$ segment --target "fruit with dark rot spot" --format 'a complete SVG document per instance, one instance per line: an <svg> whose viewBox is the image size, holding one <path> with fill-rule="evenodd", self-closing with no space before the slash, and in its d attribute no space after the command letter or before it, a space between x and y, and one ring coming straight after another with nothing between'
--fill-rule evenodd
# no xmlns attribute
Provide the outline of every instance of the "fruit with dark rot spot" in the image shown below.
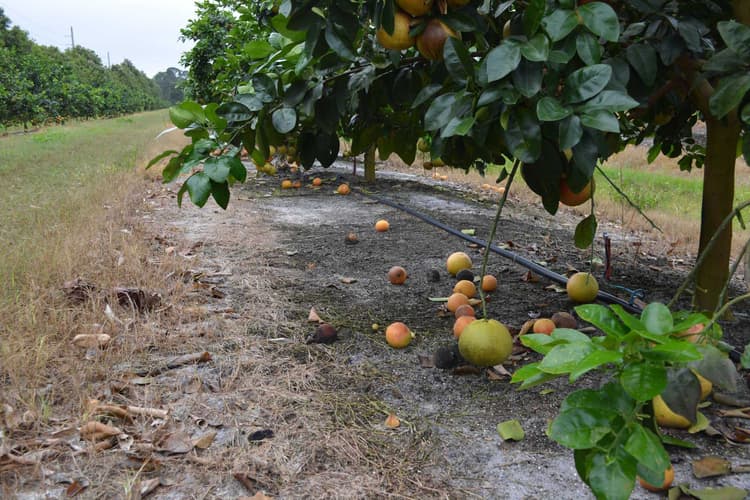
<svg viewBox="0 0 750 500"><path fill-rule="evenodd" d="M474 273L469 269L462 269L462 270L458 272L455 276L457 281L466 280L473 282L474 280Z"/></svg>
<svg viewBox="0 0 750 500"><path fill-rule="evenodd" d="M577 329L577 322L575 318L569 313L561 311L554 313L550 319L553 321L557 328Z"/></svg>
<svg viewBox="0 0 750 500"><path fill-rule="evenodd" d="M391 284L397 285L401 285L406 281L407 277L407 272L403 267L399 266L393 266L388 273L388 278Z"/></svg>
<svg viewBox="0 0 750 500"><path fill-rule="evenodd" d="M460 271L466 269L471 269L472 265L471 259L466 253L462 252L453 252L448 258L446 262L446 266L447 270L450 274L455 276Z"/></svg>
<svg viewBox="0 0 750 500"><path fill-rule="evenodd" d="M334 342L337 338L337 330L331 325L327 323L323 323L318 326L316 330L308 339L308 343L330 343Z"/></svg>

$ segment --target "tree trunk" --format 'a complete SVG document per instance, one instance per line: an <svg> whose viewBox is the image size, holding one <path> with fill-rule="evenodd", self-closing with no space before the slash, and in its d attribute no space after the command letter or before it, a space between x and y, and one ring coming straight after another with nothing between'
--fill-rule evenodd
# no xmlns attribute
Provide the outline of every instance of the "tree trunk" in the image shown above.
<svg viewBox="0 0 750 500"><path fill-rule="evenodd" d="M729 116L722 121L711 118L706 119L707 135L706 162L704 168L704 182L703 187L699 254L703 254L709 241L716 232L721 223L733 210L734 198L736 147L740 132L740 125L734 116ZM711 312L717 310L720 292L729 278L729 264L731 255L732 225L729 224L709 250L696 275L696 289L693 306L699 310Z"/></svg>
<svg viewBox="0 0 750 500"><path fill-rule="evenodd" d="M375 153L376 149L375 145L371 145L367 150L364 157L364 165L365 169L364 176L366 183L374 183L376 179L375 172Z"/></svg>

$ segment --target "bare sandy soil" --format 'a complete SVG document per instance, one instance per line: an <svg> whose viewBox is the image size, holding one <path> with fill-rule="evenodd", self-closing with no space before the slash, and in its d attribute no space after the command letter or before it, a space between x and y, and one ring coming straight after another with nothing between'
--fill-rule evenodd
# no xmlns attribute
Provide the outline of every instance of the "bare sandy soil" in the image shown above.
<svg viewBox="0 0 750 500"><path fill-rule="evenodd" d="M571 388L564 379L520 393L501 372L435 368L433 356L438 348L453 345L452 319L433 298L449 296L455 280L444 269L445 258L458 249L471 254L477 271L482 250L429 224L356 191L346 197L333 193L340 180L428 215L456 229L473 229L480 240L487 237L495 208L491 200L472 191L383 172L376 189L361 185L344 164L312 173L325 179L319 189L278 190L278 179L254 177L234 190L229 209L176 207L174 190L153 184L138 218L142 237L153 240L151 259L178 259L183 272L165 277L162 310L142 313L124 335L142 335L141 347L126 364L115 365L106 379L88 381L98 401L164 410L167 416L132 414L124 418L85 412L75 426L68 420L14 447L15 456L29 456L29 464L0 462L3 497L56 498L72 492L83 498L243 498L435 498L576 499L593 497L577 478L571 453L546 438L545 429ZM571 213L554 218L511 197L494 242L559 274L588 267L590 252L574 249L572 233L576 220ZM623 289L643 289L648 301L667 301L688 271L687 261L606 223L600 229L612 237L614 278L601 287L624 298ZM560 288L507 259L492 254L488 268L500 281L488 304L488 315L507 324L515 333L528 319L574 308ZM722 438L676 433L698 444L694 450L671 449L677 482L699 487L729 485L750 488L750 475L736 474L701 481L692 477L690 461L708 455L721 455L738 464L750 462L748 446L730 446ZM80 425L97 414L97 419L121 431L97 452L80 435ZM394 321L403 321L417 334L414 343L401 351L386 346L383 328ZM750 342L750 315L745 307L726 328L728 342L741 347ZM307 320L311 308L339 331L333 343L310 343L316 325ZM521 442L502 442L496 430L497 423L517 418L527 435ZM504 368L511 373L537 356L518 346ZM392 265L404 266L410 276L402 287L388 284L386 273ZM719 404L713 404L702 411L717 425L732 428L743 421L718 417ZM376 234L372 225L380 217L390 221L390 231ZM588 376L574 388L598 385L601 379ZM383 423L391 413L401 421L395 429ZM194 354L193 363L175 363L175 356ZM653 497L637 486L632 498ZM346 241L349 232L357 235L356 245ZM24 436L20 426L8 437Z"/></svg>

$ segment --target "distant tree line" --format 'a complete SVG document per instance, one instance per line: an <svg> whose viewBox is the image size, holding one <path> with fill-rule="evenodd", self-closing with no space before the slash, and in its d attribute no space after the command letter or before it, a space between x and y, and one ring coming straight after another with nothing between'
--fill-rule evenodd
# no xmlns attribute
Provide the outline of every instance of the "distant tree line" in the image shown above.
<svg viewBox="0 0 750 500"><path fill-rule="evenodd" d="M153 82L159 87L162 99L170 104L175 104L184 100L185 96L182 88L189 72L173 67L169 67L166 71L158 72L153 78Z"/></svg>
<svg viewBox="0 0 750 500"><path fill-rule="evenodd" d="M128 60L107 68L93 50L78 46L62 51L55 47L39 45L29 38L29 34L17 26L11 27L11 21L0 7L0 126L37 124L50 120L64 120L70 118L89 118L113 116L161 108L178 99L174 90L168 90L164 96L164 88L149 78Z"/></svg>

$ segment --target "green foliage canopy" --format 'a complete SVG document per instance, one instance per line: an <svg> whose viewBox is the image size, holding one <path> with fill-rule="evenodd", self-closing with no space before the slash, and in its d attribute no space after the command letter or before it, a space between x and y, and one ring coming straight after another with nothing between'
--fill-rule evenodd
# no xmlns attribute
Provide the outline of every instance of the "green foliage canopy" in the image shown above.
<svg viewBox="0 0 750 500"><path fill-rule="evenodd" d="M154 109L164 106L166 102L161 99L159 87L129 61L106 68L94 52L81 46L61 51L54 47L37 45L17 26L10 27L10 21L0 8L0 125L22 124L40 122L50 119L59 119L79 117L86 118L116 115Z"/></svg>

